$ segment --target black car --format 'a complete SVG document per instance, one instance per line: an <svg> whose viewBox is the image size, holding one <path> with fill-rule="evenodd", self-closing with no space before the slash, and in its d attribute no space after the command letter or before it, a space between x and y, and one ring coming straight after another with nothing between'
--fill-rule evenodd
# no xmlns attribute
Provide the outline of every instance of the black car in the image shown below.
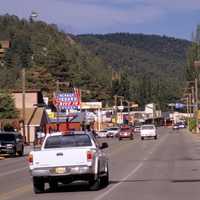
<svg viewBox="0 0 200 200"><path fill-rule="evenodd" d="M24 151L24 147L23 138L21 134L16 132L0 132L0 154L3 154L16 155L16 153L20 156L22 156Z"/></svg>

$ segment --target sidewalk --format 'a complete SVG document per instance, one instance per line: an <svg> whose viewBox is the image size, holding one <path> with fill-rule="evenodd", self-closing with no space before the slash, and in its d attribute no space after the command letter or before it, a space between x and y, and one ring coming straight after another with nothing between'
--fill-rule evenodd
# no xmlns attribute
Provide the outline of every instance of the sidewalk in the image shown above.
<svg viewBox="0 0 200 200"><path fill-rule="evenodd" d="M191 135L192 135L193 138L196 139L200 140L200 133L192 132L187 129L185 129L185 133L186 132Z"/></svg>

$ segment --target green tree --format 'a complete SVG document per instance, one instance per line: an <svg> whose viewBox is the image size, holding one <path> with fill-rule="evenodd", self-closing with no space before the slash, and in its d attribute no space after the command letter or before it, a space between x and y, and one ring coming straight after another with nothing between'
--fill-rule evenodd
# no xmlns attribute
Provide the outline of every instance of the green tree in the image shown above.
<svg viewBox="0 0 200 200"><path fill-rule="evenodd" d="M188 51L187 62L186 70L186 74L187 80L194 80L195 76L196 78L199 73L200 73L200 69L199 68L195 68L195 64L194 66L195 61L200 61L200 25L197 25L197 27L195 33L193 33L193 41L191 46Z"/></svg>
<svg viewBox="0 0 200 200"><path fill-rule="evenodd" d="M0 119L14 119L18 117L18 113L16 109L14 104L14 100L12 98L8 93L6 93L2 92L4 93L0 93Z"/></svg>

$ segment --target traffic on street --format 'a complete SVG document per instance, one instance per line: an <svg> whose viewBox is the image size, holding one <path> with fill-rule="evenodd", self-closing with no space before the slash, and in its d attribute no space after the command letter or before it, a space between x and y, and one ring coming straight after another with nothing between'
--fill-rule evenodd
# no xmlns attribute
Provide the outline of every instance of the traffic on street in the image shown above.
<svg viewBox="0 0 200 200"><path fill-rule="evenodd" d="M198 200L200 193L199 187L200 177L200 137L189 134L186 129L176 130L169 128L157 127L158 136L157 140L150 138L141 141L140 134L135 134L134 140L118 140L118 138L98 138L98 142L102 144L104 142L108 143L109 147L103 150L108 157L109 169L109 183L106 187L100 188L96 191L91 191L87 182L82 181L78 181L68 184L59 184L55 191L51 191L48 184L45 185L45 192L36 195L33 191L32 179L29 172L27 157L29 153L32 149L25 149L25 155L22 157L9 157L0 161L0 194L1 200L13 200L17 199L26 200L36 199L49 200L61 199L104 200L120 200L125 198L130 200L134 199L151 200L159 199L160 200L168 199L181 200L189 200L192 194L192 200Z"/></svg>

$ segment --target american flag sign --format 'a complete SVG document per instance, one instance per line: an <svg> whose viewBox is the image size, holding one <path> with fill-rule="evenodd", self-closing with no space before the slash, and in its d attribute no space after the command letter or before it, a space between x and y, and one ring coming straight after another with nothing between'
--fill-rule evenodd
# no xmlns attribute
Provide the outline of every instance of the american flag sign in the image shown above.
<svg viewBox="0 0 200 200"><path fill-rule="evenodd" d="M81 103L81 98L80 89L74 88L74 92L72 93L57 93L54 98L54 104L57 108L69 110L72 109L80 109Z"/></svg>

